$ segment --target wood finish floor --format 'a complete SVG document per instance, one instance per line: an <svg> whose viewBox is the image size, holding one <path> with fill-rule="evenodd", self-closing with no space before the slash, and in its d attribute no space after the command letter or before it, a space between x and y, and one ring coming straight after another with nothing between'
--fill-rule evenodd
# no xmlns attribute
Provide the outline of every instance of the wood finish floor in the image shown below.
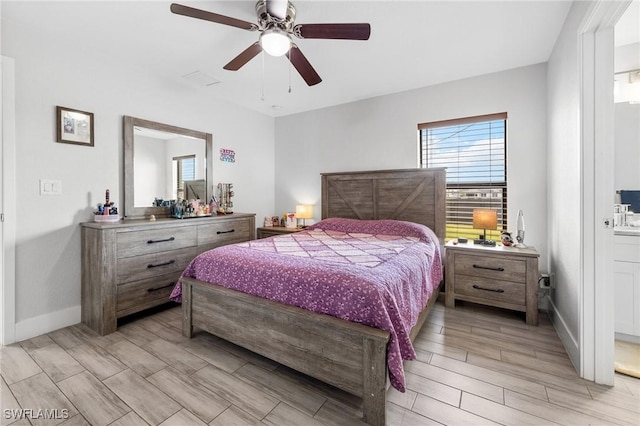
<svg viewBox="0 0 640 426"><path fill-rule="evenodd" d="M178 306L122 325L116 333L100 337L82 325L72 326L1 349L1 370L2 424L23 425L31 424L96 425L283 425L360 425L361 400L205 333L199 333L192 340L181 336L181 314ZM387 423L391 425L478 424L531 425L553 424L574 425L640 425L640 380L616 374L614 388L596 385L577 376L547 316L541 313L539 327L528 327L520 314L462 303L455 309L447 309L439 301L416 340L418 360L406 363L407 392L387 391ZM28 409L26 418L15 420L12 409ZM58 420L43 420L44 413L38 409L47 409Z"/></svg>

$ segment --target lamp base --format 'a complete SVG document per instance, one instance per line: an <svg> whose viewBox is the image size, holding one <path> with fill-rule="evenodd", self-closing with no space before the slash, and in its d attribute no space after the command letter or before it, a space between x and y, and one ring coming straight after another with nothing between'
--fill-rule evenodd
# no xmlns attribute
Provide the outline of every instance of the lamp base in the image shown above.
<svg viewBox="0 0 640 426"><path fill-rule="evenodd" d="M493 247L496 246L496 242L494 240L490 240L486 239L483 235L480 235L479 238L473 240L474 244L478 245L489 246Z"/></svg>

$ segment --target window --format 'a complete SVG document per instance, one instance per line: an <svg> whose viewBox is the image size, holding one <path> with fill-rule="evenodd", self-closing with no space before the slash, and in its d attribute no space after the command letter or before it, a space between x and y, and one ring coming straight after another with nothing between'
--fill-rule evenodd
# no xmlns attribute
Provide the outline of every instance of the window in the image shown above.
<svg viewBox="0 0 640 426"><path fill-rule="evenodd" d="M190 156L174 157L173 160L173 165L175 180L174 194L176 194L176 198L185 199L185 194L184 181L195 180L195 155L188 155Z"/></svg>
<svg viewBox="0 0 640 426"><path fill-rule="evenodd" d="M487 239L499 240L501 231L507 227L506 125L507 113L495 114L419 124L420 167L447 167L446 216L447 220L446 241L459 237L476 238L482 231L472 229L473 209L492 209L497 211L498 221L497 230L491 231L487 230Z"/></svg>

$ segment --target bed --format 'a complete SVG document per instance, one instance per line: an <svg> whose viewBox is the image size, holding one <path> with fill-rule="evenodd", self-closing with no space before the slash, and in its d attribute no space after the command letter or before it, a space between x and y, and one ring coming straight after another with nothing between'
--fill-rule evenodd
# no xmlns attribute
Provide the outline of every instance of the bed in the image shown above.
<svg viewBox="0 0 640 426"><path fill-rule="evenodd" d="M339 303L312 303L325 306L318 313L298 306L306 306L300 294L294 306L247 293L243 285L252 280L252 275L269 276L269 280L278 288L277 276L305 275L294 269L290 272L287 265L298 255L309 256L308 252L289 253L275 258L269 251L276 242L273 238L219 248L201 255L192 262L215 274L217 279L198 280L203 277L186 269L181 280L181 295L183 310L183 335L190 337L199 328L362 398L364 421L372 425L385 425L386 394L388 371L391 384L403 391L402 359L412 359L410 343L418 332L437 297L443 271L430 271L431 277L440 277L419 301L420 307L397 333L395 328L382 329L367 325L348 310L344 320L325 310ZM312 246L324 238L348 239L356 244L373 244L384 266L393 264L384 258L384 249L422 256L415 250L425 250L422 233L425 228L434 235L437 259L428 262L441 269L440 252L445 230L445 169L408 169L395 170L322 174L322 221L309 229L289 236ZM257 253L258 269L240 274L224 272L244 268L242 259L223 269L213 263L233 262L234 252L252 251ZM334 271L345 274L332 277L329 281L350 282L349 272L335 262ZM382 237L366 232L371 224L393 229ZM364 259L374 263L362 267L355 275L377 275L361 271L376 267L374 259ZM322 299L349 293L344 286L336 292L323 294ZM393 323L394 309L405 311L401 303L388 310ZM409 229L409 235L395 235L397 227ZM272 265L286 257L280 270ZM243 291L228 288L234 281ZM201 256L210 256L207 264ZM367 306L379 303L366 301ZM407 338L410 349L405 348Z"/></svg>

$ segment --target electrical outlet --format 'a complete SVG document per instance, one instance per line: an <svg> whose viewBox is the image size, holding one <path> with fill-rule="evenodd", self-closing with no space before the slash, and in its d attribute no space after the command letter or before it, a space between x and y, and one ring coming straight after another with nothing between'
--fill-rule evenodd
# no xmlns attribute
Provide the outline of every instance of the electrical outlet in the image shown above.
<svg viewBox="0 0 640 426"><path fill-rule="evenodd" d="M540 288L547 289L549 289L551 286L551 279L549 275L547 274L541 274L541 279L539 280L540 286Z"/></svg>

